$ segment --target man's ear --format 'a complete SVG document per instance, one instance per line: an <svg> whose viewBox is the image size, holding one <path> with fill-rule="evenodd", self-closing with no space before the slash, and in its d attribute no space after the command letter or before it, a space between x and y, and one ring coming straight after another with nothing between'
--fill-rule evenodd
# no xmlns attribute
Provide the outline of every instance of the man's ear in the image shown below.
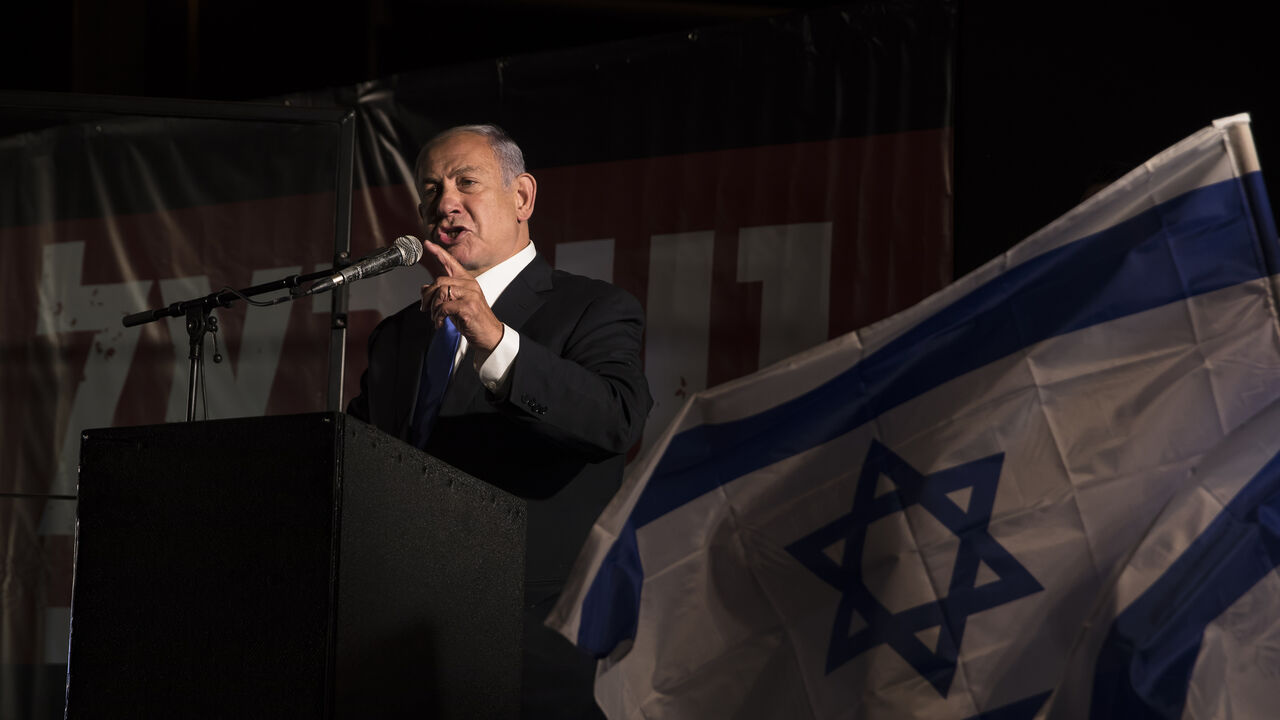
<svg viewBox="0 0 1280 720"><path fill-rule="evenodd" d="M530 173L522 173L514 179L515 191L516 211L518 220L526 221L532 216L536 197L536 181Z"/></svg>

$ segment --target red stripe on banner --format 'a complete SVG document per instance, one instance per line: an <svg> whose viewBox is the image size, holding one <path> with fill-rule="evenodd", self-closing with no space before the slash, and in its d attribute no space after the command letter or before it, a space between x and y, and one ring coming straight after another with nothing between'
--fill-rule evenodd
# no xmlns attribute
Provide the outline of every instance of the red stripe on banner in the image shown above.
<svg viewBox="0 0 1280 720"><path fill-rule="evenodd" d="M300 268L302 273L328 264L332 256L334 201L332 192L134 215L72 220L37 226L0 228L0 242L15 251L17 269L5 272L17 281L5 286L6 306L22 310L13 313L2 334L7 358L19 357L5 364L5 388L23 400L3 409L5 426L17 427L28 422L28 409L64 406L84 377L86 357L97 351L109 363L115 351L97 337L104 327L87 328L73 315L58 334L37 334L37 320L42 308L38 291L45 247L65 243L83 245L83 265L77 277L59 277L61 282L83 291L86 308L53 306L53 314L87 312L104 303L117 302L103 311L119 316L156 307L224 286L243 288L254 284L254 270ZM272 414L323 409L327 351L327 316L313 312L310 302L293 304L265 412ZM175 372L184 381L187 373L185 352L176 357L168 323L164 320L125 330L113 322L113 330L138 334L136 349L111 425L133 425L163 422ZM237 371L247 307L241 302L220 312L219 348L232 370ZM123 305L116 300L96 301L97 287L139 282L147 288L145 294ZM205 275L209 285L180 298L163 296L160 282ZM60 438L64 429L46 425L47 438Z"/></svg>

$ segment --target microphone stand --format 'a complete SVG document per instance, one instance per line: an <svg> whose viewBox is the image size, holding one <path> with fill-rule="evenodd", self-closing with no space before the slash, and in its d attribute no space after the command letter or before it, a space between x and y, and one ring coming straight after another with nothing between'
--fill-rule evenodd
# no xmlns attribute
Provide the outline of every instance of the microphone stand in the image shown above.
<svg viewBox="0 0 1280 720"><path fill-rule="evenodd" d="M298 298L305 294L298 289L304 283L330 276L342 268L336 267L303 275L297 274L237 291L226 288L205 296L173 303L166 307L148 310L125 316L122 320L124 327L132 327L168 317L185 317L190 346L189 359L189 381L186 418L189 422L194 420L197 393L200 385L203 357L204 334L217 331L217 320L211 315L214 309L220 307L230 307L237 298L246 299L261 294L288 289L290 294L259 305L272 305Z"/></svg>

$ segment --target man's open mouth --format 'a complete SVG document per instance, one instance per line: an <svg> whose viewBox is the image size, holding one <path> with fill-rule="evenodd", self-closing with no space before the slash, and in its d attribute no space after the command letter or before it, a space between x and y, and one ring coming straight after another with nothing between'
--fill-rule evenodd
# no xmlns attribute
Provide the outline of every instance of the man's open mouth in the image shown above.
<svg viewBox="0 0 1280 720"><path fill-rule="evenodd" d="M456 242L461 233L465 232L466 228L459 226L453 227L439 228L438 232L440 243L451 243Z"/></svg>

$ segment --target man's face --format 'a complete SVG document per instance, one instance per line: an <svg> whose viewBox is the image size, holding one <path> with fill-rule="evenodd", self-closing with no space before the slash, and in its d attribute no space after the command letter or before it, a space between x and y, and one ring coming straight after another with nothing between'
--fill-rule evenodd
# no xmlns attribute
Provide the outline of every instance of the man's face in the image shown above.
<svg viewBox="0 0 1280 720"><path fill-rule="evenodd" d="M460 264L475 276L517 253L528 242L520 221L528 217L521 189L525 176L518 177L508 187L504 184L500 165L486 138L470 133L459 133L443 140L430 147L419 171L420 209L424 233L427 239L445 248Z"/></svg>

